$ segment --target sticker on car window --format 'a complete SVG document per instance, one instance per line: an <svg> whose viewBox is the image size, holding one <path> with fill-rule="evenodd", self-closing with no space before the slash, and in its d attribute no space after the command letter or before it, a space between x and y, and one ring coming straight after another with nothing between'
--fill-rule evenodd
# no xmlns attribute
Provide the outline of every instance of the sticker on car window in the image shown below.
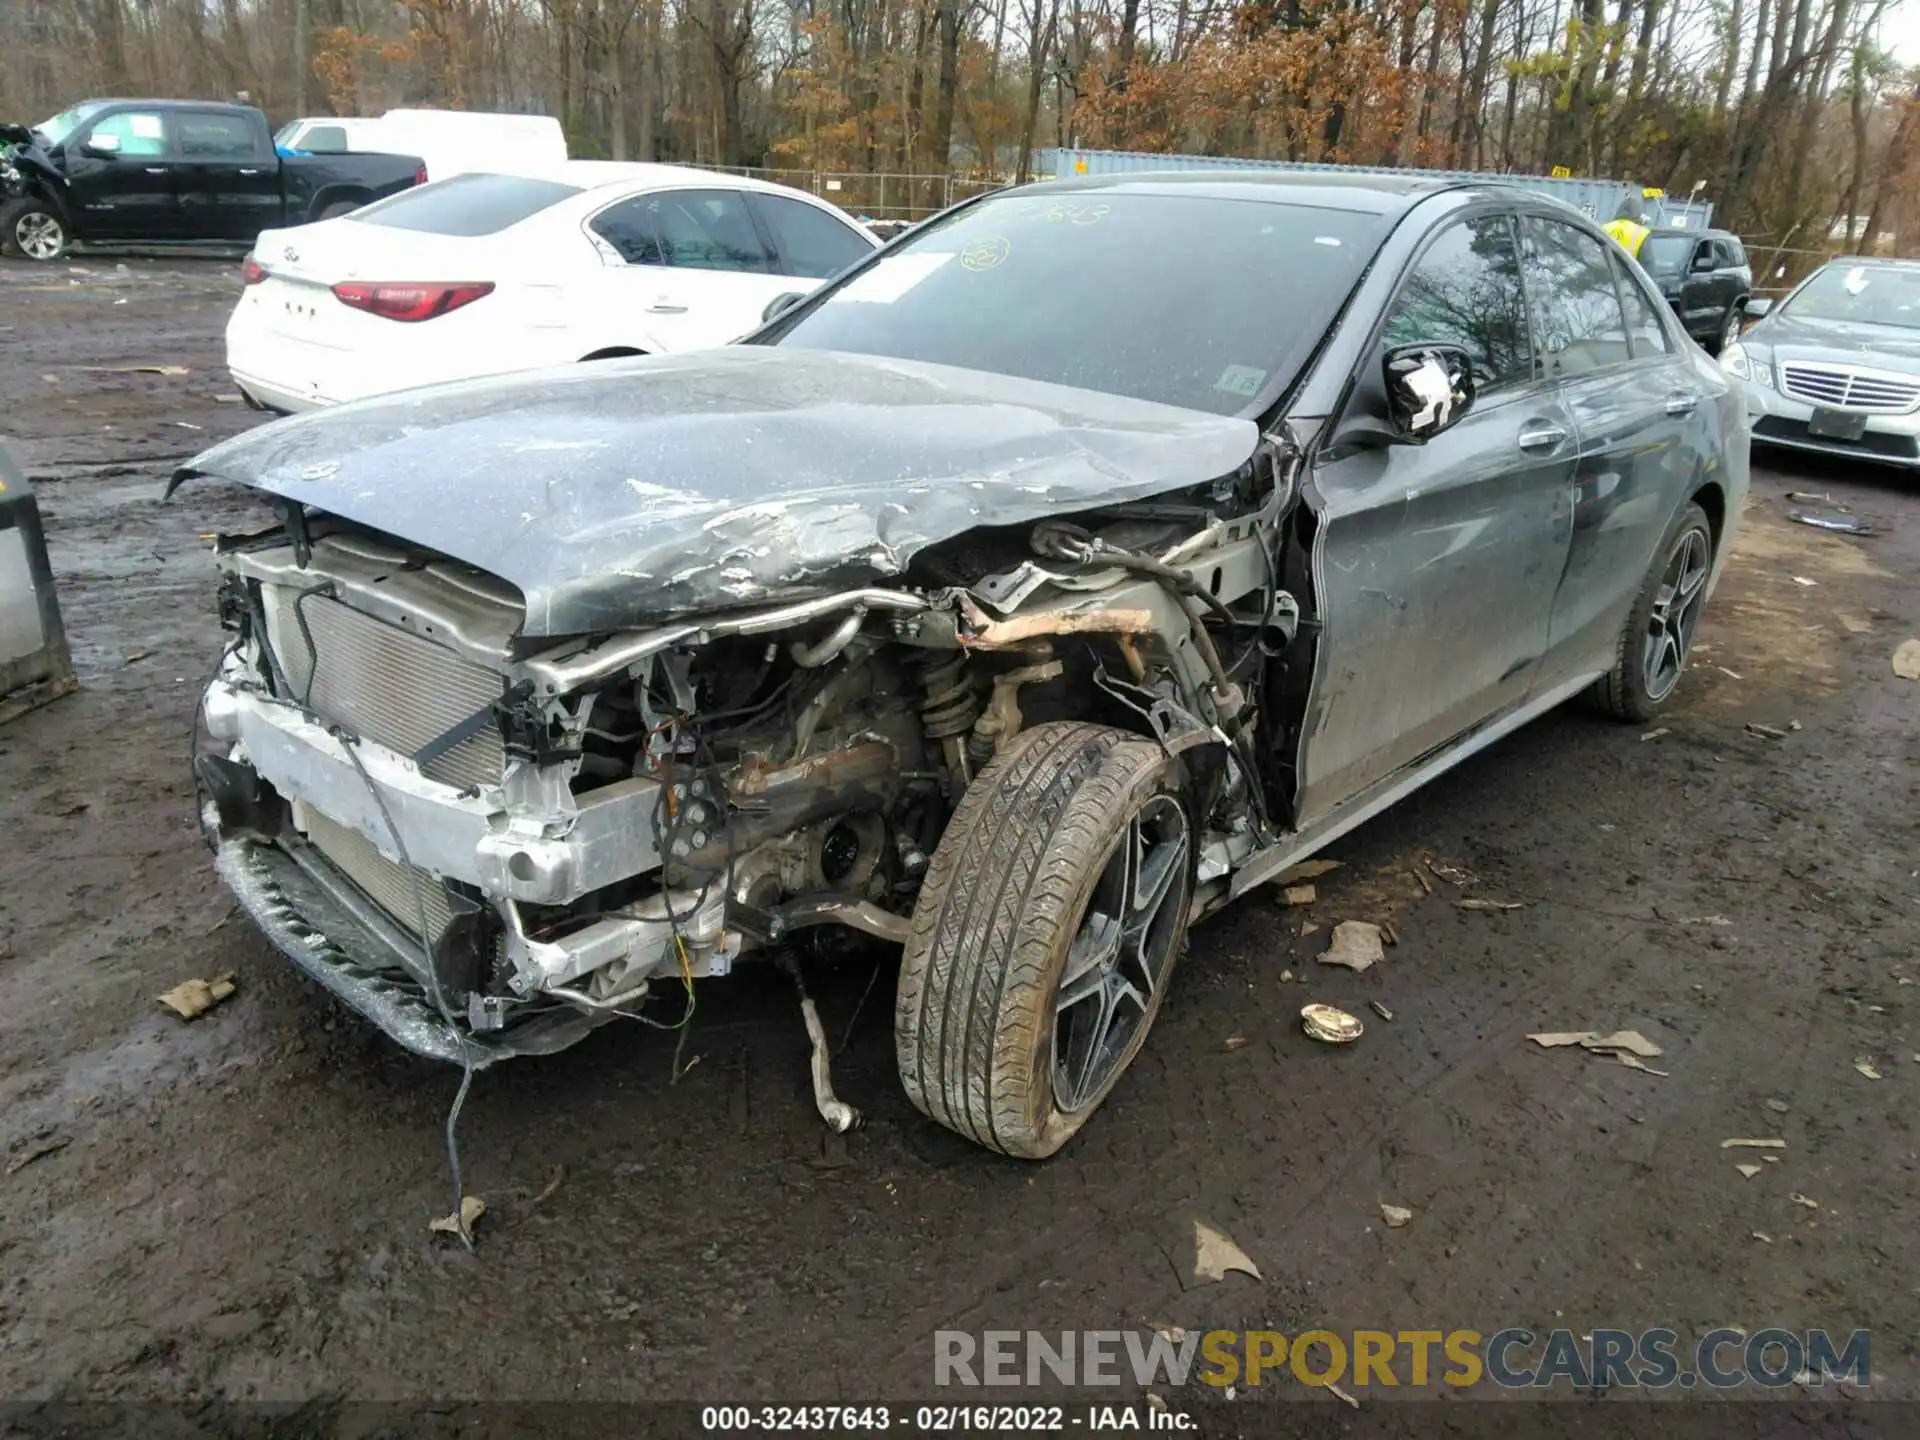
<svg viewBox="0 0 1920 1440"><path fill-rule="evenodd" d="M960 254L960 263L966 269L977 272L994 269L1007 259L1011 249L1010 242L1001 236L975 242L967 246Z"/></svg>
<svg viewBox="0 0 1920 1440"><path fill-rule="evenodd" d="M163 126L158 116L144 114L132 114L128 117L130 131L133 137L141 139L158 140L163 138Z"/></svg>
<svg viewBox="0 0 1920 1440"><path fill-rule="evenodd" d="M851 302L889 304L898 300L930 275L955 258L955 252L925 252L916 250L884 258L852 280L831 297L830 303Z"/></svg>
<svg viewBox="0 0 1920 1440"><path fill-rule="evenodd" d="M1250 398L1257 395L1265 378L1266 372L1258 368L1230 363L1215 382L1214 388L1229 394Z"/></svg>
<svg viewBox="0 0 1920 1440"><path fill-rule="evenodd" d="M1864 269L1860 267L1854 267L1846 275L1844 281L1844 287L1850 295L1857 296L1864 292L1868 284L1868 278Z"/></svg>

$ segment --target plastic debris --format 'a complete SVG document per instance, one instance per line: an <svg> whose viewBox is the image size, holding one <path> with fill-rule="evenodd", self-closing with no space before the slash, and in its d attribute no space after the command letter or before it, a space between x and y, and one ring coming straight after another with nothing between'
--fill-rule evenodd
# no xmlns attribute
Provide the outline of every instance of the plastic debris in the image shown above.
<svg viewBox="0 0 1920 1440"><path fill-rule="evenodd" d="M1328 1044L1348 1044L1358 1039L1363 1032L1364 1027L1358 1018L1334 1007L1321 1004L1311 1004L1303 1007L1301 1013L1304 1030L1310 1037Z"/></svg>
<svg viewBox="0 0 1920 1440"><path fill-rule="evenodd" d="M1360 1402L1353 1396L1336 1384L1329 1382L1325 1388L1334 1396L1350 1407L1357 1410L1360 1406Z"/></svg>
<svg viewBox="0 0 1920 1440"><path fill-rule="evenodd" d="M1580 1032L1547 1032L1531 1034L1526 1037L1544 1048L1557 1048L1582 1044L1589 1040L1597 1038L1597 1032L1589 1031Z"/></svg>
<svg viewBox="0 0 1920 1440"><path fill-rule="evenodd" d="M1467 898L1455 901L1456 908L1470 912L1493 913L1515 911L1524 908L1524 902L1506 902L1481 898Z"/></svg>
<svg viewBox="0 0 1920 1440"><path fill-rule="evenodd" d="M1363 972L1384 959L1383 935L1379 926L1363 921L1343 921L1334 927L1329 948L1318 956L1320 963L1345 967L1357 972Z"/></svg>
<svg viewBox="0 0 1920 1440"><path fill-rule="evenodd" d="M1838 509L1843 509L1831 494L1820 492L1809 492L1793 491L1788 493L1786 498L1791 502L1805 504L1825 505Z"/></svg>
<svg viewBox="0 0 1920 1440"><path fill-rule="evenodd" d="M1656 1058L1664 1054L1663 1048L1634 1030L1623 1030L1581 1041L1584 1048L1601 1053L1614 1052L1626 1052L1642 1058Z"/></svg>
<svg viewBox="0 0 1920 1440"><path fill-rule="evenodd" d="M1715 668L1728 677L1737 681L1745 680L1743 675L1724 666L1715 666Z"/></svg>
<svg viewBox="0 0 1920 1440"><path fill-rule="evenodd" d="M1621 1065L1661 1078L1670 1078L1670 1073L1650 1066L1636 1056L1628 1053L1618 1053L1616 1057Z"/></svg>
<svg viewBox="0 0 1920 1440"><path fill-rule="evenodd" d="M1893 672L1897 677L1912 680L1920 680L1920 638L1909 638L1894 650L1891 663Z"/></svg>
<svg viewBox="0 0 1920 1440"><path fill-rule="evenodd" d="M1389 1228L1401 1228L1410 1222L1414 1212L1408 1208L1389 1204L1381 1203L1379 1208L1385 1223Z"/></svg>
<svg viewBox="0 0 1920 1440"><path fill-rule="evenodd" d="M1790 1193L1788 1198L1791 1202L1808 1209L1816 1210L1820 1208L1819 1202L1797 1191Z"/></svg>
<svg viewBox="0 0 1920 1440"><path fill-rule="evenodd" d="M1800 576L1792 576L1792 582L1803 587L1813 588L1818 586L1818 582L1812 578Z"/></svg>
<svg viewBox="0 0 1920 1440"><path fill-rule="evenodd" d="M1787 1148L1787 1141L1779 1138L1731 1138L1721 1141L1720 1149L1746 1148L1780 1150Z"/></svg>
<svg viewBox="0 0 1920 1440"><path fill-rule="evenodd" d="M1250 1043L1247 1036L1236 1034L1227 1037L1224 1043L1224 1049L1230 1053L1243 1048Z"/></svg>
<svg viewBox="0 0 1920 1440"><path fill-rule="evenodd" d="M429 1221L428 1229L432 1232L457 1235L470 1242L475 1224L486 1212L485 1202L480 1197L467 1195L462 1197L459 1212Z"/></svg>
<svg viewBox="0 0 1920 1440"><path fill-rule="evenodd" d="M1659 727L1650 731L1642 733L1639 738L1642 743L1656 739L1671 733L1670 727Z"/></svg>
<svg viewBox="0 0 1920 1440"><path fill-rule="evenodd" d="M1430 859L1425 862L1434 875L1450 884L1463 887L1473 884L1476 878L1473 873L1463 868Z"/></svg>
<svg viewBox="0 0 1920 1440"><path fill-rule="evenodd" d="M1326 859L1313 859L1290 866L1280 872L1273 882L1283 887L1314 879L1341 868L1344 862Z"/></svg>
<svg viewBox="0 0 1920 1440"><path fill-rule="evenodd" d="M1289 907L1305 906L1314 903L1316 896L1316 887L1310 883L1286 887L1280 892L1280 903Z"/></svg>
<svg viewBox="0 0 1920 1440"><path fill-rule="evenodd" d="M231 996L237 989L234 974L228 973L209 981L197 978L185 981L157 997L160 1003L176 1012L181 1018L191 1021Z"/></svg>
<svg viewBox="0 0 1920 1440"><path fill-rule="evenodd" d="M1279 983L1285 984L1290 982L1294 979L1293 974L1290 969L1283 969L1278 977Z"/></svg>
<svg viewBox="0 0 1920 1440"><path fill-rule="evenodd" d="M1258 1280L1262 1279L1259 1268L1234 1241L1222 1232L1196 1218L1193 1223L1196 1248L1194 1275L1196 1281L1220 1282L1227 1273L1238 1271Z"/></svg>
<svg viewBox="0 0 1920 1440"><path fill-rule="evenodd" d="M1751 1238L1764 1243L1769 1244L1773 1243L1771 1236L1762 1231L1757 1231L1750 1232Z"/></svg>
<svg viewBox="0 0 1920 1440"><path fill-rule="evenodd" d="M1788 1102L1777 1098L1770 1098L1764 1102L1765 1108L1775 1113L1782 1114L1788 1113L1790 1109Z"/></svg>
<svg viewBox="0 0 1920 1440"><path fill-rule="evenodd" d="M1849 514L1833 512L1820 512L1796 510L1791 512L1789 518L1797 523L1826 531L1861 536L1871 536L1877 532L1870 523Z"/></svg>
<svg viewBox="0 0 1920 1440"><path fill-rule="evenodd" d="M1745 1178L1750 1179L1761 1173L1764 1167L1756 1163L1739 1163L1734 1168Z"/></svg>
<svg viewBox="0 0 1920 1440"><path fill-rule="evenodd" d="M1788 732L1784 729L1758 722L1749 722L1745 727L1747 732L1763 738L1778 740L1784 740Z"/></svg>
<svg viewBox="0 0 1920 1440"><path fill-rule="evenodd" d="M1877 1081L1884 1079L1884 1075L1875 1065L1870 1057L1863 1056L1856 1058L1853 1062L1853 1068L1859 1073L1868 1079Z"/></svg>
<svg viewBox="0 0 1920 1440"><path fill-rule="evenodd" d="M1392 1022L1394 1018L1394 1014L1388 1007L1378 1000L1373 1000L1368 1002L1370 1007L1383 1021Z"/></svg>

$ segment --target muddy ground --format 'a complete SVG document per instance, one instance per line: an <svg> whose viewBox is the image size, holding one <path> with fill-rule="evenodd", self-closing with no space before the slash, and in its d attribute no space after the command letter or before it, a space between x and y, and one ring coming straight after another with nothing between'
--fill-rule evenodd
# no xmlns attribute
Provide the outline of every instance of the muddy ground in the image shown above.
<svg viewBox="0 0 1920 1440"><path fill-rule="evenodd" d="M818 979L844 1093L872 1117L845 1145L826 1145L807 1093L804 1036L784 982L752 971L701 992L684 1078L670 1086L671 1043L634 1025L603 1030L571 1052L482 1074L460 1130L470 1187L489 1204L474 1256L425 1231L450 1205L441 1129L456 1073L404 1055L305 982L232 914L189 816L186 750L194 691L217 646L204 533L233 518L214 492L158 501L169 462L252 423L220 368L220 330L238 287L231 264L90 261L79 268L0 266L0 419L38 485L83 691L0 732L0 1396L61 1399L894 1399L931 1394L932 1331L1136 1326L1432 1329L1871 1328L1875 1396L1920 1399L1920 1235L1914 1099L1920 1088L1919 685L1893 677L1889 654L1920 627L1920 493L1892 475L1829 467L1760 468L1741 540L1677 710L1651 735L1568 711L1529 727L1335 848L1345 865L1301 911L1260 894L1202 929L1145 1054L1086 1133L1045 1166L976 1151L911 1113L892 1075L889 974L861 967ZM1663 1047L1658 1076L1527 1042L1529 1032L1635 1027ZM1391 920L1400 943L1364 976L1315 965L1331 921ZM1183 1287L1196 1214L1229 1232L1265 1276ZM1825 490L1881 527L1875 539L1840 539L1786 523L1789 489ZM162 1012L155 995L185 978L230 972L238 995L193 1025ZM1357 1010L1368 1033L1344 1051L1314 1046L1297 1024L1308 999ZM1525 904L1511 913L1461 911L1453 885L1414 880L1429 858L1479 877L1467 894ZM1740 1135L1787 1142L1750 1180L1720 1142ZM1382 1201L1413 1209L1404 1229L1382 1225Z"/></svg>

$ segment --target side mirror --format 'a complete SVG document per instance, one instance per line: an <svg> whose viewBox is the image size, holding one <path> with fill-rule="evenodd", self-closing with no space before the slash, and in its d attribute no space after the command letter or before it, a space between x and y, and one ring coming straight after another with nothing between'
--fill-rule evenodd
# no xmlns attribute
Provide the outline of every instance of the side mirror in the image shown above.
<svg viewBox="0 0 1920 1440"><path fill-rule="evenodd" d="M1771 298L1755 297L1750 297L1744 308L1745 318L1749 321L1761 319L1768 315L1774 307L1775 302Z"/></svg>
<svg viewBox="0 0 1920 1440"><path fill-rule="evenodd" d="M1691 268L1697 272L1711 271L1716 268L1713 254L1709 251L1703 251L1696 254L1693 260Z"/></svg>
<svg viewBox="0 0 1920 1440"><path fill-rule="evenodd" d="M109 133L91 135L82 147L87 153L104 158L116 158L121 152L121 142L118 136Z"/></svg>
<svg viewBox="0 0 1920 1440"><path fill-rule="evenodd" d="M1475 395L1470 360L1464 349L1445 345L1410 345L1390 350L1384 358L1384 376L1391 427L1403 441L1422 443L1452 426L1470 409Z"/></svg>
<svg viewBox="0 0 1920 1440"><path fill-rule="evenodd" d="M763 310L761 318L764 323L769 322L807 297L801 292L785 292L775 297Z"/></svg>

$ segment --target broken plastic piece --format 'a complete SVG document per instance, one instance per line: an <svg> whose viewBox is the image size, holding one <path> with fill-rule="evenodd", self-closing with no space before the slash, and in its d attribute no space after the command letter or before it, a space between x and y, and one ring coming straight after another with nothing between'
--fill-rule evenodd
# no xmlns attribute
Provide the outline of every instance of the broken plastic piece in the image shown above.
<svg viewBox="0 0 1920 1440"><path fill-rule="evenodd" d="M1897 647L1892 656L1892 671L1898 677L1911 680L1920 680L1920 638L1910 638Z"/></svg>
<svg viewBox="0 0 1920 1440"><path fill-rule="evenodd" d="M1348 1044L1359 1038L1364 1028L1359 1018L1333 1007L1322 1004L1311 1004L1304 1007L1301 1012L1303 1027L1310 1037L1328 1044Z"/></svg>
<svg viewBox="0 0 1920 1440"><path fill-rule="evenodd" d="M1193 1223L1196 1248L1194 1275L1195 1281L1220 1281L1227 1273L1237 1271L1258 1280L1262 1278L1258 1267L1236 1243L1222 1232L1196 1218Z"/></svg>
<svg viewBox="0 0 1920 1440"><path fill-rule="evenodd" d="M1339 966L1362 972L1384 959L1383 935L1380 926L1360 921L1343 921L1334 927L1330 945L1318 958L1320 963Z"/></svg>
<svg viewBox="0 0 1920 1440"><path fill-rule="evenodd" d="M1870 523L1852 515L1829 512L1819 512L1796 510L1791 512L1789 518L1798 523L1826 531L1861 536L1871 536L1877 532Z"/></svg>
<svg viewBox="0 0 1920 1440"><path fill-rule="evenodd" d="M1414 1212L1409 1208L1383 1203L1379 1207L1385 1224L1390 1228L1401 1228L1411 1221Z"/></svg>
<svg viewBox="0 0 1920 1440"><path fill-rule="evenodd" d="M1750 1179L1759 1174L1764 1167L1755 1163L1737 1163L1735 1169L1745 1178Z"/></svg>
<svg viewBox="0 0 1920 1440"><path fill-rule="evenodd" d="M236 992L235 976L230 972L209 981L197 978L185 981L157 997L160 1003L173 1010L185 1020L193 1020Z"/></svg>
<svg viewBox="0 0 1920 1440"><path fill-rule="evenodd" d="M1774 1138L1730 1138L1722 1141L1720 1146L1723 1150L1735 1148L1747 1148L1781 1150L1787 1148L1787 1143L1784 1139Z"/></svg>

